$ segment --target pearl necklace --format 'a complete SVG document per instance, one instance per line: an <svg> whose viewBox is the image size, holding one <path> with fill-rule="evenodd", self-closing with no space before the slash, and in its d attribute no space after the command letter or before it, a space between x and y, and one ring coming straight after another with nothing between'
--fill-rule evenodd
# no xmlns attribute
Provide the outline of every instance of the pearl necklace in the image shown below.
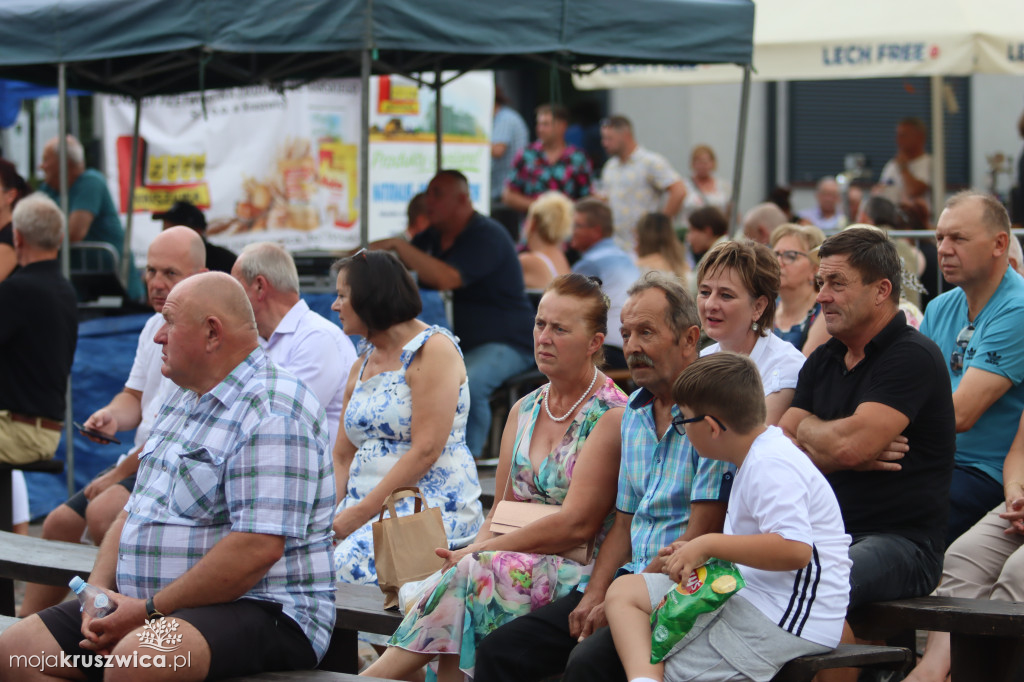
<svg viewBox="0 0 1024 682"><path fill-rule="evenodd" d="M558 423L564 422L579 406L589 394L596 382L598 375L598 370L595 365L593 378L588 387L580 397L562 417L555 417L550 410L548 399L550 388L550 382L545 388L543 400L544 407L549 418Z"/></svg>

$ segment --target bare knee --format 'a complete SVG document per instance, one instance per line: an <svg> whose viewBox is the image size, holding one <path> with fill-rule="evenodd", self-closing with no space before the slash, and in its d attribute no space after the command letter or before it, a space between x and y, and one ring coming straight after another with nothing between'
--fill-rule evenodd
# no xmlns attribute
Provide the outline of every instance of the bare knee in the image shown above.
<svg viewBox="0 0 1024 682"><path fill-rule="evenodd" d="M607 590L605 598L605 606L606 610L627 606L644 609L650 612L650 601L645 581L642 575L628 575L615 579Z"/></svg>
<svg viewBox="0 0 1024 682"><path fill-rule="evenodd" d="M186 682L204 680L209 672L210 658L209 645L199 631L189 623L184 621L177 621L178 625L177 633L182 636L181 645L175 651L164 654L154 650L140 647L140 637L146 626L134 630L121 639L111 652L114 657L120 656L138 662L139 667L115 667L105 670L104 682L160 682L171 679L175 682Z"/></svg>
<svg viewBox="0 0 1024 682"><path fill-rule="evenodd" d="M86 525L86 520L66 504L61 504L47 515L42 528L42 537L46 539L53 539L71 542L79 542Z"/></svg>
<svg viewBox="0 0 1024 682"><path fill-rule="evenodd" d="M129 497L129 492L120 485L113 485L94 498L87 507L85 520L89 530L89 534L95 544L100 545L104 536L119 513L124 507Z"/></svg>

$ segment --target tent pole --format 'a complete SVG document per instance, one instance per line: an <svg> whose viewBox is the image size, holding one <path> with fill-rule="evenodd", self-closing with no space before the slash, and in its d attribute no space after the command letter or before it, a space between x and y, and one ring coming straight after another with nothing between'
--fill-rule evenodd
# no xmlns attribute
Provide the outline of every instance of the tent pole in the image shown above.
<svg viewBox="0 0 1024 682"><path fill-rule="evenodd" d="M932 129L932 162L931 166L932 182L933 219L937 221L945 202L946 187L945 182L946 152L945 145L943 101L945 84L942 75L931 76L931 107Z"/></svg>
<svg viewBox="0 0 1024 682"><path fill-rule="evenodd" d="M67 164L67 106L66 65L61 62L58 66L58 115L59 119L58 136L60 208L64 215L68 217L69 201ZM70 498L74 493L73 434L72 426L73 414L71 377L69 374L66 387L64 425L65 447L65 469L68 494ZM64 246L61 250L61 272L66 278L70 278L70 235L66 233Z"/></svg>
<svg viewBox="0 0 1024 682"><path fill-rule="evenodd" d="M744 71L741 95L741 100L735 157L735 164L733 176L733 187L729 205L730 224L735 227L739 222L738 211L738 204L742 180L746 135L749 112L749 101L751 81L751 65L744 65Z"/></svg>
<svg viewBox="0 0 1024 682"><path fill-rule="evenodd" d="M135 97L135 115L132 144L129 189L127 204L126 224L121 257L121 271L119 275L122 283L127 291L131 267L131 260L132 256L131 243L133 228L134 204L134 191L136 187L136 179L138 171L138 153L140 137L140 126L142 101L141 97Z"/></svg>
<svg viewBox="0 0 1024 682"><path fill-rule="evenodd" d="M439 172L443 167L443 122L442 99L442 71L440 61L435 65L435 77L434 81L435 97L435 172Z"/></svg>
<svg viewBox="0 0 1024 682"><path fill-rule="evenodd" d="M359 213L360 235L360 247L368 246L369 212L369 129L370 124L369 109L371 54L369 48L363 48L361 58L361 112L359 193L360 205Z"/></svg>

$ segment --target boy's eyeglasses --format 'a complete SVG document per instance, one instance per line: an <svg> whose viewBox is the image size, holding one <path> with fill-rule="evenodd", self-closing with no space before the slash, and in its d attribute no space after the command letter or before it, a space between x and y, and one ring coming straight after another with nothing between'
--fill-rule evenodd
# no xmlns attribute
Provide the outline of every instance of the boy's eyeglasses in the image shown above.
<svg viewBox="0 0 1024 682"><path fill-rule="evenodd" d="M703 420L707 417L710 417L723 431L727 431L727 429L723 423L716 417L712 415L699 415L689 418L684 418L681 416L674 418L671 423L673 427L679 435L686 436L685 425L689 423L695 423Z"/></svg>

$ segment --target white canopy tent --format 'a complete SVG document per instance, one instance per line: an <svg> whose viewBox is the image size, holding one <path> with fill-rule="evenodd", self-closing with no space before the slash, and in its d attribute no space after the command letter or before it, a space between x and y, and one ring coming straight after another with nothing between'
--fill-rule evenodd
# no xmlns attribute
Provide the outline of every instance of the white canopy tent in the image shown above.
<svg viewBox="0 0 1024 682"><path fill-rule="evenodd" d="M756 0L753 61L753 80L772 81L925 76L931 77L932 184L936 215L943 204L945 192L945 149L942 111L944 90L941 77L986 73L1024 75L1024 3L1020 0L863 0L855 3L836 0ZM740 82L744 71L728 65L679 66L607 65L586 76L574 76L576 88L591 89Z"/></svg>

